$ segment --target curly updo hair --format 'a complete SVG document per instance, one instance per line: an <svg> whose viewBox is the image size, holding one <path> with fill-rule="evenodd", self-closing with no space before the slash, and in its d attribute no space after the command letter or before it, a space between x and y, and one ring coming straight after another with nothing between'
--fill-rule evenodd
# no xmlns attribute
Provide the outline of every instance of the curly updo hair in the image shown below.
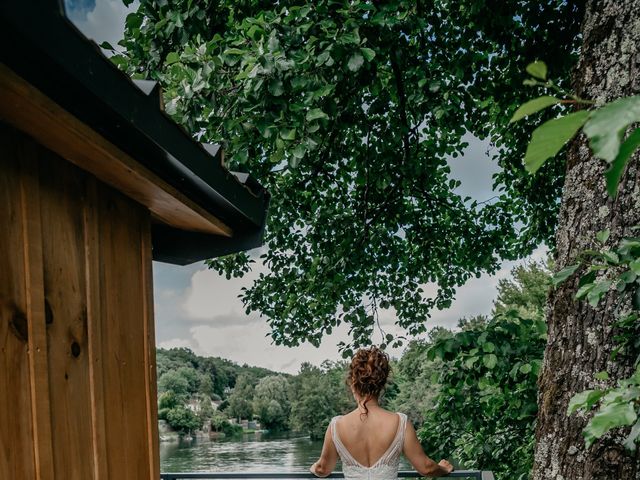
<svg viewBox="0 0 640 480"><path fill-rule="evenodd" d="M357 394L365 399L363 403L366 416L368 412L366 404L369 399L379 397L386 385L390 371L389 356L375 345L367 348L362 348L357 351L351 361L347 378L347 383Z"/></svg>

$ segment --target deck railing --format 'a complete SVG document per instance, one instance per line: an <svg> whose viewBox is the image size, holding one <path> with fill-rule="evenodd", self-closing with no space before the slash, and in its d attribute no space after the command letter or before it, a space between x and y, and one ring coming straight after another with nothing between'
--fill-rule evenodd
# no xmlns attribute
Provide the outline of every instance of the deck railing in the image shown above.
<svg viewBox="0 0 640 480"><path fill-rule="evenodd" d="M267 480L312 479L318 478L308 472L294 472L288 473L264 472L208 472L204 473L194 472L189 473L161 473L161 480L250 480L254 479L259 480L269 479ZM455 471L443 478L463 478L475 480L495 480L492 471L466 470L461 470ZM420 474L414 471L400 471L398 475L401 478L421 478ZM336 472L329 475L327 478L344 478L343 472Z"/></svg>

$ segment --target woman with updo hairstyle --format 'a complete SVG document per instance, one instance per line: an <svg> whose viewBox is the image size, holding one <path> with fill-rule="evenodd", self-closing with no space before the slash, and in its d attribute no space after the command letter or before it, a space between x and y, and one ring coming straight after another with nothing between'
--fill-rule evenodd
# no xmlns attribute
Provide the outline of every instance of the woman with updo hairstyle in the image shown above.
<svg viewBox="0 0 640 480"><path fill-rule="evenodd" d="M345 415L334 417L327 428L320 458L309 469L315 476L326 477L333 471L339 458L342 463L344 476L348 480L397 480L400 455L404 455L420 475L426 477L440 477L448 475L454 468L446 459L436 463L425 454L420 444L413 426L404 413L396 413L386 410L380 406L379 399L385 388L391 370L388 355L377 347L373 347L359 349L352 358L346 380L357 405L355 409Z"/></svg>

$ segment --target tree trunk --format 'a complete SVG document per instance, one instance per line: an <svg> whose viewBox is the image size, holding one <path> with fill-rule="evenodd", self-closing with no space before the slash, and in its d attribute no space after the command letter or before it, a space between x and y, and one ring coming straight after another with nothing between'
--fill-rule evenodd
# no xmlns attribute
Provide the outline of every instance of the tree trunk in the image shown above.
<svg viewBox="0 0 640 480"><path fill-rule="evenodd" d="M626 452L620 443L626 432L616 432L606 436L586 450L582 433L588 416L566 414L569 400L573 395L586 389L603 386L605 382L593 380L596 372L607 370L613 380L627 377L632 371L633 358L618 358L613 362L609 356L614 346L613 329L615 318L612 307L617 295L610 293L596 309L576 300L577 279L572 279L551 293L548 306L548 338L539 385L539 410L536 433L536 447L533 474L533 480L581 480L602 479L613 480L640 479L640 455ZM595 233L606 228L612 230L608 245L615 245L622 236L632 235L631 227L640 223L640 179L637 153L629 166L621 184L621 191L616 201L608 199L603 176L603 162L592 157L583 134L571 144L567 157L567 168L556 240L556 268L560 269L575 262L577 255L583 250L594 246ZM588 1L582 32L584 38L579 62L574 73L574 86L579 96L601 102L640 92L640 0Z"/></svg>

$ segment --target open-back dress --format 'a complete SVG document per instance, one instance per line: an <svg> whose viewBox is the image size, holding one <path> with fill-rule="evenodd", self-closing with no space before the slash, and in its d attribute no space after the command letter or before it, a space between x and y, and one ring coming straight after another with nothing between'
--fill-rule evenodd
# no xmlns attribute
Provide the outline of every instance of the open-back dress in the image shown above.
<svg viewBox="0 0 640 480"><path fill-rule="evenodd" d="M368 467L361 464L354 458L346 448L340 439L336 427L336 423L341 416L334 417L330 424L332 439L341 461L344 475L346 480L398 480L399 462L403 448L407 417L404 413L398 413L399 418L398 428L395 436L391 444L382 456L372 465Z"/></svg>

